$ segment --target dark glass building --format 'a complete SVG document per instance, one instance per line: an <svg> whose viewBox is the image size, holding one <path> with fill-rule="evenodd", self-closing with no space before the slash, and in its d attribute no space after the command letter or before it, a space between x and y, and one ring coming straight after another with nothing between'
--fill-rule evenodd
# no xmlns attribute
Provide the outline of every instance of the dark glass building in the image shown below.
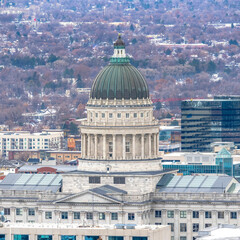
<svg viewBox="0 0 240 240"><path fill-rule="evenodd" d="M195 151L206 152L211 151L211 143L216 142L234 142L235 144L240 146L240 96L217 96L212 99L196 100L192 100L182 101L181 106L181 111L182 115L181 122L181 147L182 151L186 151L190 152Z"/></svg>

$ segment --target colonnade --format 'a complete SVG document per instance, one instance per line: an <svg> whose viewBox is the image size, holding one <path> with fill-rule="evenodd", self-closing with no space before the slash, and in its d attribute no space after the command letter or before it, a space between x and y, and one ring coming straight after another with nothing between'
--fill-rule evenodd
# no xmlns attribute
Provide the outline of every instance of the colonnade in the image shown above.
<svg viewBox="0 0 240 240"><path fill-rule="evenodd" d="M158 155L159 137L159 133L141 134L92 134L82 133L82 158L89 159L111 159L115 160L117 159L122 160L129 159L129 157L133 159L147 159L156 158ZM117 155L117 148L121 148L121 156ZM110 142L112 150L110 153L109 146ZM127 150L126 142L130 142ZM119 140L119 135L121 140L117 142L117 136ZM137 142L137 137L140 138Z"/></svg>

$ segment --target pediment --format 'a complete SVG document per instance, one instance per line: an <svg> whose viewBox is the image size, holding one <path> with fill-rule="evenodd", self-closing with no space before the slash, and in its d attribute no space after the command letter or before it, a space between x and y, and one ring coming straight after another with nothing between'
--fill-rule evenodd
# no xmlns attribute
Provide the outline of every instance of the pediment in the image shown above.
<svg viewBox="0 0 240 240"><path fill-rule="evenodd" d="M116 204L121 203L116 199L112 199L112 198L107 196L103 196L99 194L89 191L81 193L80 193L70 196L64 198L57 201L55 202L58 203L71 203L75 204L84 203L90 203L107 204Z"/></svg>

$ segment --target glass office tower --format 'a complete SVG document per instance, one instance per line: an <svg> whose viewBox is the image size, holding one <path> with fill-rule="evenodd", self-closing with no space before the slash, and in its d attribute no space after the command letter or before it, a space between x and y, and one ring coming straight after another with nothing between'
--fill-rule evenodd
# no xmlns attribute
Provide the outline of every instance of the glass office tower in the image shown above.
<svg viewBox="0 0 240 240"><path fill-rule="evenodd" d="M190 152L194 151L207 152L211 151L210 144L214 142L234 142L235 144L240 146L240 96L217 96L212 99L190 100L182 101L181 106L181 111L182 115L181 122L181 147L182 151L186 151Z"/></svg>

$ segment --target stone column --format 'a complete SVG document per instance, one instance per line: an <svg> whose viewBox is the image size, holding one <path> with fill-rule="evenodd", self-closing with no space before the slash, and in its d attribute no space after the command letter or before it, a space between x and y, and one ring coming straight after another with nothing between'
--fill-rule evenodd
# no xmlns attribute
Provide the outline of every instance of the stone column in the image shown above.
<svg viewBox="0 0 240 240"><path fill-rule="evenodd" d="M116 136L114 133L112 137L113 141L112 139L113 145L112 144L113 147L113 159L116 160Z"/></svg>
<svg viewBox="0 0 240 240"><path fill-rule="evenodd" d="M24 207L23 210L23 222L26 222L24 223L28 222L28 218L27 220L28 216L28 208Z"/></svg>
<svg viewBox="0 0 240 240"><path fill-rule="evenodd" d="M43 210L38 210L38 223L40 223L44 222L44 216L43 218L44 212Z"/></svg>
<svg viewBox="0 0 240 240"><path fill-rule="evenodd" d="M105 221L107 225L108 223L108 226L111 222L111 213L107 211L105 215Z"/></svg>
<svg viewBox="0 0 240 240"><path fill-rule="evenodd" d="M52 215L52 219L54 219L56 224L59 224L61 221L61 217L60 216L61 212L59 210L55 210L53 211L54 215L53 217Z"/></svg>
<svg viewBox="0 0 240 240"><path fill-rule="evenodd" d="M68 223L73 223L73 211L69 211L68 214Z"/></svg>
<svg viewBox="0 0 240 240"><path fill-rule="evenodd" d="M187 239L192 239L193 237L192 238L192 233L193 233L191 229L192 229L192 210L187 210L187 224L186 222L187 226Z"/></svg>
<svg viewBox="0 0 240 240"><path fill-rule="evenodd" d="M205 215L204 217L205 211L201 210L199 212L199 226L200 230L204 229L205 228L204 221Z"/></svg>
<svg viewBox="0 0 240 240"><path fill-rule="evenodd" d="M133 134L132 139L133 139L132 144L132 149L133 147L132 152L132 158L135 159L136 159L136 134Z"/></svg>
<svg viewBox="0 0 240 240"><path fill-rule="evenodd" d="M149 157L150 159L152 154L151 153L151 134L149 134Z"/></svg>
<svg viewBox="0 0 240 240"><path fill-rule="evenodd" d="M157 150L156 148L157 152L157 158L159 154L159 131L157 134Z"/></svg>
<svg viewBox="0 0 240 240"><path fill-rule="evenodd" d="M85 134L82 134L81 145L82 143L81 148L82 154L82 158L85 158L86 153L85 149L86 145L85 140L86 136L85 138Z"/></svg>
<svg viewBox="0 0 240 240"><path fill-rule="evenodd" d="M154 137L153 141L154 139L154 149L153 147L154 153L154 157L156 157L156 134L153 134L153 139Z"/></svg>
<svg viewBox="0 0 240 240"><path fill-rule="evenodd" d="M135 215L135 221L137 225L142 225L143 224L142 219L142 212L137 212Z"/></svg>
<svg viewBox="0 0 240 240"><path fill-rule="evenodd" d="M160 210L162 211L162 223L161 221L162 225L166 225L167 223L167 210L165 209Z"/></svg>
<svg viewBox="0 0 240 240"><path fill-rule="evenodd" d="M89 160L90 156L90 144L91 140L90 135L89 133L87 136L87 157Z"/></svg>
<svg viewBox="0 0 240 240"><path fill-rule="evenodd" d="M16 208L15 207L11 207L10 210L10 216L6 216L7 220L11 220L11 222L16 222Z"/></svg>
<svg viewBox="0 0 240 240"><path fill-rule="evenodd" d="M180 227L179 219L180 215L180 211L178 209L174 211L174 217L175 221L174 222L174 235L176 238L177 239L181 238L179 237Z"/></svg>
<svg viewBox="0 0 240 240"><path fill-rule="evenodd" d="M218 212L215 210L213 210L212 213L212 226L218 226Z"/></svg>
<svg viewBox="0 0 240 240"><path fill-rule="evenodd" d="M105 134L101 135L103 136L103 158L106 159L106 135Z"/></svg>
<svg viewBox="0 0 240 240"><path fill-rule="evenodd" d="M224 211L224 218L225 224L230 224L230 219L229 214L230 216L230 212L231 211L228 210Z"/></svg>
<svg viewBox="0 0 240 240"><path fill-rule="evenodd" d="M122 155L123 159L126 159L126 148L125 150L126 144L126 136L124 133L122 136L122 143L123 157Z"/></svg>
<svg viewBox="0 0 240 240"><path fill-rule="evenodd" d="M144 159L144 134L142 134L141 137L141 158Z"/></svg>
<svg viewBox="0 0 240 240"><path fill-rule="evenodd" d="M94 155L96 160L97 158L97 134L94 135L95 139L95 145L94 148L95 146L94 150Z"/></svg>
<svg viewBox="0 0 240 240"><path fill-rule="evenodd" d="M237 225L240 226L240 216L239 218L240 214L240 211L238 211L237 214Z"/></svg>

